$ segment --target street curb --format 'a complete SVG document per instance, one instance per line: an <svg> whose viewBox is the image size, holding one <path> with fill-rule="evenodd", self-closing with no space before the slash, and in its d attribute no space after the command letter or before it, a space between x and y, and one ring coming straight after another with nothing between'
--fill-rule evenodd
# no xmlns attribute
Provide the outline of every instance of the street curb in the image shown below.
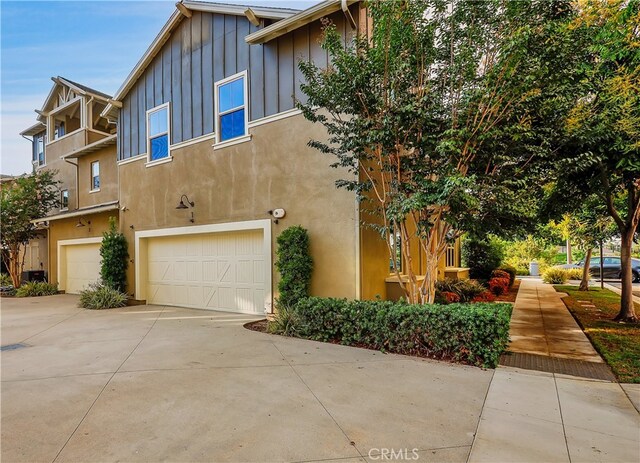
<svg viewBox="0 0 640 463"><path fill-rule="evenodd" d="M618 294L621 294L621 290L620 289L605 282L604 285L604 287ZM632 297L634 302L640 304L640 297L633 295Z"/></svg>

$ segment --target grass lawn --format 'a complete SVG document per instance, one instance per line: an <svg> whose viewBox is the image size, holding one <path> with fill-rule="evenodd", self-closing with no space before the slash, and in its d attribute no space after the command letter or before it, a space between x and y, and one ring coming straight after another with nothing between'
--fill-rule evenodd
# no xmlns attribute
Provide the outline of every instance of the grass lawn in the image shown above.
<svg viewBox="0 0 640 463"><path fill-rule="evenodd" d="M625 324L612 321L619 310L620 296L608 289L592 288L587 292L578 290L578 286L562 285L554 285L556 291L568 293L569 297L562 298L565 304L577 320L592 343L610 366L620 382L633 383L640 383L640 324ZM596 308L585 308L577 301L590 301ZM640 304L635 304L636 312L640 314Z"/></svg>

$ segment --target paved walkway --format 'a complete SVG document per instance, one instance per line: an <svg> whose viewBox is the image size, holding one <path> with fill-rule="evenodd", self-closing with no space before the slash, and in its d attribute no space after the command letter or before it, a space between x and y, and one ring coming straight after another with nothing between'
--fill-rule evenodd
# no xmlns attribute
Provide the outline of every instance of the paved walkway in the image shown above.
<svg viewBox="0 0 640 463"><path fill-rule="evenodd" d="M499 367L495 372L487 395L469 461L474 462L592 462L640 462L640 416L627 393L636 401L640 390L631 386L626 393L616 382L586 379L557 373L527 370L510 367ZM512 317L510 351L543 357L601 364L602 360L581 331L553 288L537 280L526 279L522 281Z"/></svg>

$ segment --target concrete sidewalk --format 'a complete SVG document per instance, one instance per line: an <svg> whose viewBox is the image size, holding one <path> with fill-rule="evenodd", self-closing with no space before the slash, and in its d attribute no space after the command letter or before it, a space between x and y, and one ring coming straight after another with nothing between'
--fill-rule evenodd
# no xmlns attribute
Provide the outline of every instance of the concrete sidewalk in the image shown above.
<svg viewBox="0 0 640 463"><path fill-rule="evenodd" d="M640 415L621 386L614 382L593 380L560 374L507 367L499 367L495 372L487 395L469 461L474 462L579 462L635 462L640 461ZM511 351L552 358L591 362L601 364L602 360L578 326L551 285L545 285L539 280L523 280L513 311L511 330ZM634 385L629 385L628 393L635 396L640 392Z"/></svg>

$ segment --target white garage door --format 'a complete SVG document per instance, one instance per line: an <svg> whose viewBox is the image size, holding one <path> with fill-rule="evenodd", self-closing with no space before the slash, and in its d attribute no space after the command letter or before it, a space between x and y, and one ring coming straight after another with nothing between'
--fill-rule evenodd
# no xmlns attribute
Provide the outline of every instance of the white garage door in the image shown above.
<svg viewBox="0 0 640 463"><path fill-rule="evenodd" d="M100 243L93 243L91 244L82 244L65 246L66 262L66 279L64 285L65 293L77 294L90 284L100 280L100 265L101 259L99 251L100 247Z"/></svg>
<svg viewBox="0 0 640 463"><path fill-rule="evenodd" d="M149 238L147 251L148 261L147 301L151 304L171 305L196 308L237 312L263 314L265 309L266 279L263 233L260 229L247 231Z"/></svg>

